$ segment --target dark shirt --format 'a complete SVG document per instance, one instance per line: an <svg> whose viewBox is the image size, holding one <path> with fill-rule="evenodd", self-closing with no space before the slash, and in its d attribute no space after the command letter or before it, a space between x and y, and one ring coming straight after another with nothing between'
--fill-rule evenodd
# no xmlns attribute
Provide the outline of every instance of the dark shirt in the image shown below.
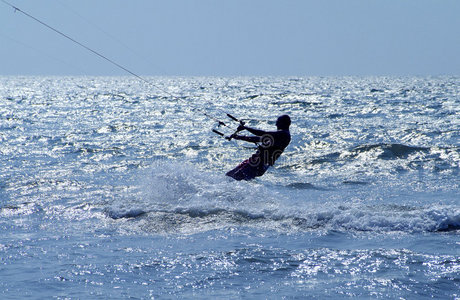
<svg viewBox="0 0 460 300"><path fill-rule="evenodd" d="M268 132L256 129L248 128L244 128L256 136L232 136L236 139L259 143L257 151L248 159L244 161L234 169L225 174L237 180L250 180L256 177L261 176L265 173L269 166L273 166L276 161L290 142L291 138L289 130L280 130L272 132Z"/></svg>
<svg viewBox="0 0 460 300"><path fill-rule="evenodd" d="M289 130L279 130L272 132L264 132L264 134L260 136L260 143L257 151L251 158L251 164L256 165L273 166L275 162L280 156L291 141L291 138Z"/></svg>

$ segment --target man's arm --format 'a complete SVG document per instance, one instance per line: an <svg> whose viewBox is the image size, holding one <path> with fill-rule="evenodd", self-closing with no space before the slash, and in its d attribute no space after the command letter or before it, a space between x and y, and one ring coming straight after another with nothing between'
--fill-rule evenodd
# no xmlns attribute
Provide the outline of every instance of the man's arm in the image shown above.
<svg viewBox="0 0 460 300"><path fill-rule="evenodd" d="M229 137L237 140L241 140L249 142L257 143L260 142L261 138L257 136L242 136L234 134L233 135Z"/></svg>
<svg viewBox="0 0 460 300"><path fill-rule="evenodd" d="M238 127L238 131L245 130L246 130L253 134L257 136L262 136L266 134L267 134L267 132L262 130L252 128L244 126L245 125L241 125Z"/></svg>

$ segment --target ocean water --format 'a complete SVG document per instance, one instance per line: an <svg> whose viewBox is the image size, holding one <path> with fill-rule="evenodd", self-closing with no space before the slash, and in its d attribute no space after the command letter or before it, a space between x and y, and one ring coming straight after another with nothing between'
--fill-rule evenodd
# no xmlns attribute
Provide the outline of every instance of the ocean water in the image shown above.
<svg viewBox="0 0 460 300"><path fill-rule="evenodd" d="M398 299L460 299L460 77L451 77L211 78L151 77L151 86L129 77L0 77L0 298L5 299L96 299L103 298L292 299L383 298ZM272 131L277 115L290 114L292 141L276 165L263 176L249 182L236 182L223 174L254 153L251 144L226 140L212 132L213 127L229 135L239 125L227 117L226 112L244 120L251 126ZM229 127L220 126L202 112L225 122Z"/></svg>

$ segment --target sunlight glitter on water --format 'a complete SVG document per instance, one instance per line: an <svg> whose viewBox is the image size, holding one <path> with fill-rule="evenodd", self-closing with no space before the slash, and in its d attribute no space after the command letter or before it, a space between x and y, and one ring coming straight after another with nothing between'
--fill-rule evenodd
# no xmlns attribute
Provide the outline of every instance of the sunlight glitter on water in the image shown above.
<svg viewBox="0 0 460 300"><path fill-rule="evenodd" d="M154 87L146 87L131 78L51 77L0 77L0 230L0 256L6 280L0 283L4 296L59 297L156 297L259 298L269 294L291 297L403 297L419 296L458 297L458 286L460 209L458 200L460 159L459 139L460 87L457 77L414 78L354 77L336 78L151 78ZM292 119L292 142L275 166L262 177L250 182L235 182L223 175L255 151L243 148L241 143L220 138L210 130L218 125L200 111L224 120L231 128L219 127L227 135L238 125L226 117L226 112L247 121L249 126L271 130L278 115L289 114Z"/></svg>

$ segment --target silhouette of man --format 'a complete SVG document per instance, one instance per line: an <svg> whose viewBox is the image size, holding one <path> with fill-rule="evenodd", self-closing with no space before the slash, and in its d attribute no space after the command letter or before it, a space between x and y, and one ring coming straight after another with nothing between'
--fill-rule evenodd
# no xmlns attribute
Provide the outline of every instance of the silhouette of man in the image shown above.
<svg viewBox="0 0 460 300"><path fill-rule="evenodd" d="M238 128L238 131L247 130L255 136L242 136L235 133L229 138L250 142L259 143L257 151L251 157L240 164L234 169L225 174L237 180L250 180L263 175L269 167L274 165L275 161L278 159L290 142L291 138L289 130L291 122L289 115L282 115L276 120L277 131L269 132L247 127L241 124Z"/></svg>

